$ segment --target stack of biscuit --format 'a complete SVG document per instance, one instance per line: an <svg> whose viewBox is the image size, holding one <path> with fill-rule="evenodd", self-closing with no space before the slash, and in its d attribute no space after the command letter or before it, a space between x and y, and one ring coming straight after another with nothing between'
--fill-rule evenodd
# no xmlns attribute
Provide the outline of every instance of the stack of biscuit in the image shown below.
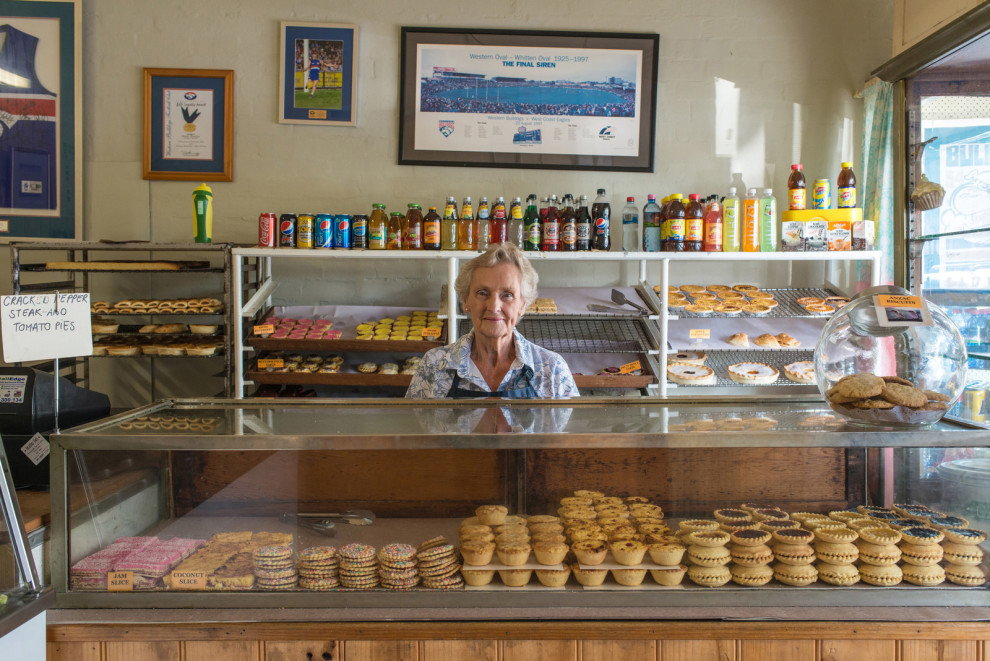
<svg viewBox="0 0 990 661"><path fill-rule="evenodd" d="M916 388L912 382L896 376L877 376L870 373L862 372L842 377L826 392L827 400L833 409L841 413L869 410L882 416L884 411L892 410L896 414L898 409L907 412L934 412L941 414L947 411L951 397L944 393Z"/></svg>
<svg viewBox="0 0 990 661"><path fill-rule="evenodd" d="M860 540L860 535L840 520L832 518L832 523L822 523L814 528L815 541L814 548L818 562L816 566L819 577L823 582L840 586L848 586L857 583L861 578L855 563L861 553L855 543Z"/></svg>
<svg viewBox="0 0 990 661"><path fill-rule="evenodd" d="M339 559L335 548L331 546L318 546L308 548L299 553L298 560L299 586L304 589L317 590L327 590L338 587L340 583L339 576Z"/></svg>
<svg viewBox="0 0 990 661"><path fill-rule="evenodd" d="M276 590L283 590L295 587L298 576L290 545L271 545L256 549L253 554L255 585L261 589Z"/></svg>
<svg viewBox="0 0 990 661"><path fill-rule="evenodd" d="M417 569L423 588L448 590L461 589L464 585L464 581L460 573L461 566L458 560L456 549L443 538L439 537L420 544L415 555Z"/></svg>
<svg viewBox="0 0 990 661"><path fill-rule="evenodd" d="M526 314L556 314L558 311L555 301L551 298L543 297L538 297L526 307Z"/></svg>
<svg viewBox="0 0 990 661"><path fill-rule="evenodd" d="M339 565L339 576L342 587L361 590L372 589L378 586L378 562L376 556L376 550L373 546L357 543L352 543L338 549L338 554L340 558Z"/></svg>
<svg viewBox="0 0 990 661"><path fill-rule="evenodd" d="M987 535L984 531L968 528L954 528L948 527L943 529L945 539L942 543L946 564L944 570L945 577L954 584L969 586L980 586L987 580L981 565L984 557L984 553L979 544L986 540Z"/></svg>
<svg viewBox="0 0 990 661"><path fill-rule="evenodd" d="M800 587L812 584L818 579L818 572L814 564L816 557L815 550L809 545L815 538L814 534L809 530L798 528L784 528L771 533L774 543L772 549L776 561L773 566L774 578L784 584Z"/></svg>
<svg viewBox="0 0 990 661"><path fill-rule="evenodd" d="M91 312L96 313L142 314L216 314L223 311L223 304L218 298L199 298L151 300L144 299L124 300L114 303L103 301L96 301L91 304Z"/></svg>
<svg viewBox="0 0 990 661"><path fill-rule="evenodd" d="M416 548L408 544L394 543L383 547L378 551L379 571L379 576L382 587L389 589L411 589L419 583L419 577L415 559Z"/></svg>
<svg viewBox="0 0 990 661"><path fill-rule="evenodd" d="M740 585L748 587L766 585L773 577L773 572L769 565L774 559L773 553L768 544L771 539L771 532L761 528L746 528L730 533L731 543L728 548L733 563L729 566L732 581Z"/></svg>

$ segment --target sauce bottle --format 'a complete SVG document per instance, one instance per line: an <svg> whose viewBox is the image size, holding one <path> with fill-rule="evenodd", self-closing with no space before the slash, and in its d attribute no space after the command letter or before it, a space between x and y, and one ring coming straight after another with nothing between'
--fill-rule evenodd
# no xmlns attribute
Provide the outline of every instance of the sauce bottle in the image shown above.
<svg viewBox="0 0 990 661"><path fill-rule="evenodd" d="M400 212L395 211L390 214L387 231L386 248L392 250L401 250L403 243L405 216Z"/></svg>
<svg viewBox="0 0 990 661"><path fill-rule="evenodd" d="M759 202L756 188L748 188L746 197L743 201L742 206L742 225L741 229L742 241L742 252L760 252L760 225Z"/></svg>
<svg viewBox="0 0 990 661"><path fill-rule="evenodd" d="M740 201L736 194L736 187L730 187L727 195L723 201L723 206L722 215L723 219L722 228L722 248L724 252L738 252L740 249L740 227L739 223L740 215Z"/></svg>
<svg viewBox="0 0 990 661"><path fill-rule="evenodd" d="M388 218L385 211L385 205L381 203L374 203L372 212L368 221L368 249L377 250L382 250L386 248Z"/></svg>
<svg viewBox="0 0 990 661"><path fill-rule="evenodd" d="M458 213L454 196L448 196L441 222L441 246L442 250L457 250L457 219Z"/></svg>
<svg viewBox="0 0 990 661"><path fill-rule="evenodd" d="M840 171L837 182L837 186L838 208L855 208L857 204L856 195L856 178L852 168L853 162L842 162Z"/></svg>
<svg viewBox="0 0 990 661"><path fill-rule="evenodd" d="M722 214L717 197L711 201L704 218L704 240L703 247L705 252L721 252L723 247L722 244L723 236L723 221Z"/></svg>
<svg viewBox="0 0 990 661"><path fill-rule="evenodd" d="M803 210L807 208L807 185L802 164L794 164L790 167L792 171L787 181L789 210Z"/></svg>
<svg viewBox="0 0 990 661"><path fill-rule="evenodd" d="M423 220L423 249L428 250L439 250L441 247L441 225L440 218L436 208L431 206Z"/></svg>
<svg viewBox="0 0 990 661"><path fill-rule="evenodd" d="M407 205L407 213L405 219L402 249L407 250L421 250L423 246L422 240L423 236L422 226L423 222L421 207L419 204L411 203Z"/></svg>
<svg viewBox="0 0 990 661"><path fill-rule="evenodd" d="M674 252L681 252L685 251L685 210L682 201L683 195L678 193L673 195L668 211L667 220L668 224L667 251Z"/></svg>
<svg viewBox="0 0 990 661"><path fill-rule="evenodd" d="M508 237L508 221L504 197L499 196L496 201L492 210L492 216L489 225L489 239L491 244L497 244L505 242Z"/></svg>
<svg viewBox="0 0 990 661"><path fill-rule="evenodd" d="M461 210L460 219L457 223L457 250L476 250L475 233L475 220L471 197L467 196L463 201Z"/></svg>
<svg viewBox="0 0 990 661"><path fill-rule="evenodd" d="M700 252L703 248L704 224L704 208L701 203L700 198L700 194L689 194L689 202L685 211L685 231L684 250L687 252Z"/></svg>

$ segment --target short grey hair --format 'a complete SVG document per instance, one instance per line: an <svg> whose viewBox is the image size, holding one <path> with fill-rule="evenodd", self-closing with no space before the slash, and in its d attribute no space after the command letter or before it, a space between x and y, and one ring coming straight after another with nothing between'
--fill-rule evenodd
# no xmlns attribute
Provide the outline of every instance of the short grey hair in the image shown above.
<svg viewBox="0 0 990 661"><path fill-rule="evenodd" d="M480 267L493 267L499 264L505 263L514 265L520 272L521 278L521 294L527 306L537 298L537 288L539 277L529 260L514 243L506 242L490 246L485 252L462 265L454 285L456 294L462 303L467 300L469 287L475 270Z"/></svg>

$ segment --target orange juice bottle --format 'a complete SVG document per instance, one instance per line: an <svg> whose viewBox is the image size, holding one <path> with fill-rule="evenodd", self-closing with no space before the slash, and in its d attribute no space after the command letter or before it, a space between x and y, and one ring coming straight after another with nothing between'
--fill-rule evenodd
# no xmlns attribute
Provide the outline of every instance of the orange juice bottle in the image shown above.
<svg viewBox="0 0 990 661"><path fill-rule="evenodd" d="M760 217L759 200L756 188L748 188L746 197L743 201L742 210L742 252L760 252Z"/></svg>

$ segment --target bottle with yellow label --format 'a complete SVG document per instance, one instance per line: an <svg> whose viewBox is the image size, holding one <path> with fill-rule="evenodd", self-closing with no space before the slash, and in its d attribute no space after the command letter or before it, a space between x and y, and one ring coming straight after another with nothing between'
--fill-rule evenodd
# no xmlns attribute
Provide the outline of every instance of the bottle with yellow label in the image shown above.
<svg viewBox="0 0 990 661"><path fill-rule="evenodd" d="M742 249L743 252L760 252L760 208L759 199L756 188L748 188L746 197L743 201L742 208L742 229L741 227Z"/></svg>
<svg viewBox="0 0 990 661"><path fill-rule="evenodd" d="M738 252L740 249L740 228L739 224L740 206L740 201L736 193L736 187L730 187L728 194L723 201L722 246L723 252Z"/></svg>
<svg viewBox="0 0 990 661"><path fill-rule="evenodd" d="M475 250L475 220L471 198L465 197L462 205L460 219L457 224L457 250Z"/></svg>

